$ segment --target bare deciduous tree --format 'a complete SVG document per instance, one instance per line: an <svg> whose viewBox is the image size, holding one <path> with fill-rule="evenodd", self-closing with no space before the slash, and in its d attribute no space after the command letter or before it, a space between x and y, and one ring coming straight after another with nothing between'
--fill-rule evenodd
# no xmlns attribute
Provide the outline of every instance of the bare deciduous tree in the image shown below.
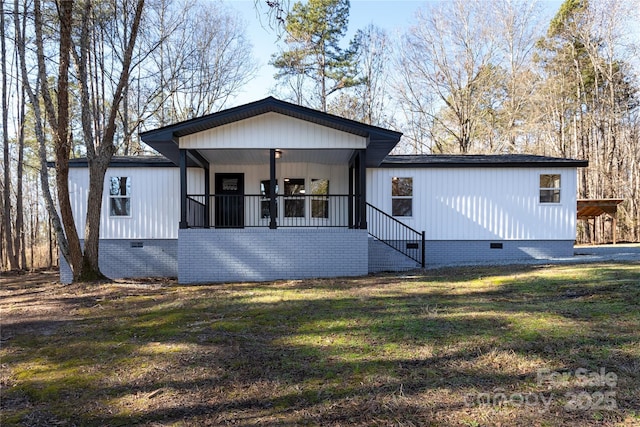
<svg viewBox="0 0 640 427"><path fill-rule="evenodd" d="M116 131L116 121L125 88L129 79L132 63L134 48L143 12L144 0L137 0L132 6L127 1L109 3L107 12L95 10L93 2L87 0L83 6L79 37L78 41L73 49L73 57L76 65L80 95L82 129L89 169L88 205L85 228L84 250L81 269L74 269L74 277L80 280L93 280L104 277L99 269L99 244L100 222L104 177L110 161L116 150L114 142ZM69 225L65 219L65 228L76 225L71 217ZM119 23L119 19L129 20L126 24ZM69 195L59 194L60 199ZM105 43L110 50L104 51Z"/></svg>
<svg viewBox="0 0 640 427"><path fill-rule="evenodd" d="M8 126L8 117L9 107L7 94L8 90L8 84L7 80L8 74L7 66L8 58L7 59L5 24L5 2L3 1L0 6L0 46L2 82L2 95L1 99L2 105L2 132L4 177L3 196L3 211L4 251L9 262L9 268L15 270L19 268L19 261L12 234L12 230L13 226L12 222L13 214L11 207L10 188L11 190L11 178L10 173L11 165Z"/></svg>
<svg viewBox="0 0 640 427"><path fill-rule="evenodd" d="M139 41L136 49L139 60L128 83L121 114L123 118L123 153L128 154L142 149L138 142L131 139L132 135L141 130L157 127L217 111L225 105L256 72L250 45L244 34L240 19L219 4L199 1L185 1L162 0L146 8L141 25Z"/></svg>
<svg viewBox="0 0 640 427"><path fill-rule="evenodd" d="M632 199L635 190L628 185L635 181L632 177L637 174L634 151L638 144L637 135L633 135L633 119L639 114L638 81L629 62L634 60L633 52L627 50L626 42L632 30L633 17L639 13L632 3L609 0L597 2L581 2L565 1L551 22L547 35L539 44L542 69L545 81L540 91L540 96L547 111L540 123L544 128L553 129L548 146L556 147L554 154L589 159L589 168L580 171L580 198L624 198L619 223L623 236L636 236L638 212ZM583 227L585 240L601 240L610 230L605 231L605 217L595 220L595 235L590 227Z"/></svg>
<svg viewBox="0 0 640 427"><path fill-rule="evenodd" d="M491 30L487 24L490 20L486 3L478 0L467 1L455 0L418 11L416 24L411 28L403 41L399 61L400 80L398 84L400 97L404 107L413 114L418 114L428 117L438 131L432 133L436 145L444 146L454 144L462 154L471 151L478 124L479 106L483 99L483 90L492 80L491 65L496 61L496 49Z"/></svg>
<svg viewBox="0 0 640 427"><path fill-rule="evenodd" d="M387 108L389 99L388 68L391 61L392 49L388 34L382 29L371 24L361 30L358 30L351 44L351 48L355 55L355 68L357 72L356 77L359 84L344 90L330 105L328 109L331 113L366 123L381 126L389 126L391 118Z"/></svg>

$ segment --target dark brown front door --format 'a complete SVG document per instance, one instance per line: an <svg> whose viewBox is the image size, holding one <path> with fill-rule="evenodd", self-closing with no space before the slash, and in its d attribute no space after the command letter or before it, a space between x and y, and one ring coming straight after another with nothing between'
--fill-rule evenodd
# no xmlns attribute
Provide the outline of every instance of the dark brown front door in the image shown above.
<svg viewBox="0 0 640 427"><path fill-rule="evenodd" d="M240 173L215 173L215 228L244 228L244 174Z"/></svg>

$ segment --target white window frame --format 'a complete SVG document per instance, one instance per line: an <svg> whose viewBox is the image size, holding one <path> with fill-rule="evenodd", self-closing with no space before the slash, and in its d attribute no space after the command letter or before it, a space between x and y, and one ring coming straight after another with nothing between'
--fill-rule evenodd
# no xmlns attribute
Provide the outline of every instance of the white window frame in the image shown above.
<svg viewBox="0 0 640 427"><path fill-rule="evenodd" d="M538 197L539 204L548 205L550 204L555 205L560 204L562 200L562 175L558 173L540 173L539 176L539 199ZM544 176L557 177L558 187L543 187L542 181ZM555 199L557 193L557 200L543 200L543 191L546 194L551 194L552 199ZM556 178L551 178L552 183Z"/></svg>
<svg viewBox="0 0 640 427"><path fill-rule="evenodd" d="M132 218L131 191L131 176L110 176L108 185L109 187L109 206L108 206L110 218ZM112 208L115 199L128 199L128 215L118 215L113 213L114 211ZM113 185L113 180L115 179L122 180L123 178L126 179L125 190L129 194L120 194L120 188L122 184L120 182L118 188L118 193L116 194L113 192L117 190Z"/></svg>
<svg viewBox="0 0 640 427"><path fill-rule="evenodd" d="M310 203L309 210L310 220L315 221L324 221L326 222L330 220L330 214L331 210L330 203L330 180L327 178L311 178L309 187ZM323 202L326 206L326 216L314 216L314 202ZM320 181L326 181L326 193L314 193L314 183Z"/></svg>
<svg viewBox="0 0 640 427"><path fill-rule="evenodd" d="M411 176L393 176L391 179L391 216L399 218L411 218L414 216L413 207L413 190L414 178ZM402 179L406 179L411 180L410 195L394 195L394 180L399 180ZM411 203L410 215L396 215L394 212L394 200L409 200Z"/></svg>
<svg viewBox="0 0 640 427"><path fill-rule="evenodd" d="M283 178L283 199L282 214L283 220L288 221L300 221L300 219L307 219L307 199L306 195L307 187L307 178ZM287 208L288 202L299 202L302 201L302 215L296 216L287 216ZM287 185L293 180L302 181L303 189L297 194L287 194Z"/></svg>

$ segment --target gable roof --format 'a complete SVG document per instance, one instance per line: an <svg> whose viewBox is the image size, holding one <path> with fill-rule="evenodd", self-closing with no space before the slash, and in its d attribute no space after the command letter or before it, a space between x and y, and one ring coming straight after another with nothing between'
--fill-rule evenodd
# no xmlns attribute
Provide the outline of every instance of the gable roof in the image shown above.
<svg viewBox="0 0 640 427"><path fill-rule="evenodd" d="M271 112L277 113L355 135L368 138L368 143L366 156L368 168L378 166L399 141L402 133L362 123L287 102L271 97L215 113L181 122L149 131L140 134L141 139L150 146L175 163L179 164L179 151L177 142L178 138Z"/></svg>
<svg viewBox="0 0 640 427"><path fill-rule="evenodd" d="M588 167L588 161L582 160L523 154L489 155L454 155L436 154L434 155L390 155L385 158L379 167L394 168L445 168L478 167L506 168L521 167Z"/></svg>

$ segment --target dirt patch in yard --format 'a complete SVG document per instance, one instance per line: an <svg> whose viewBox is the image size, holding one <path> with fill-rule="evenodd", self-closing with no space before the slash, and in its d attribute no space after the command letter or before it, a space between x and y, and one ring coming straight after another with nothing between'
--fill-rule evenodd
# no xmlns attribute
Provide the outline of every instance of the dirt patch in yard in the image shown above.
<svg viewBox="0 0 640 427"><path fill-rule="evenodd" d="M0 278L0 310L2 321L2 328L0 335L2 342L8 341L18 334L27 334L50 335L62 324L77 318L78 311L84 308L98 307L102 301L137 295L151 295L171 283L153 279L113 281L107 284L79 284L63 285L58 282L58 271L41 270L28 273L1 273Z"/></svg>

